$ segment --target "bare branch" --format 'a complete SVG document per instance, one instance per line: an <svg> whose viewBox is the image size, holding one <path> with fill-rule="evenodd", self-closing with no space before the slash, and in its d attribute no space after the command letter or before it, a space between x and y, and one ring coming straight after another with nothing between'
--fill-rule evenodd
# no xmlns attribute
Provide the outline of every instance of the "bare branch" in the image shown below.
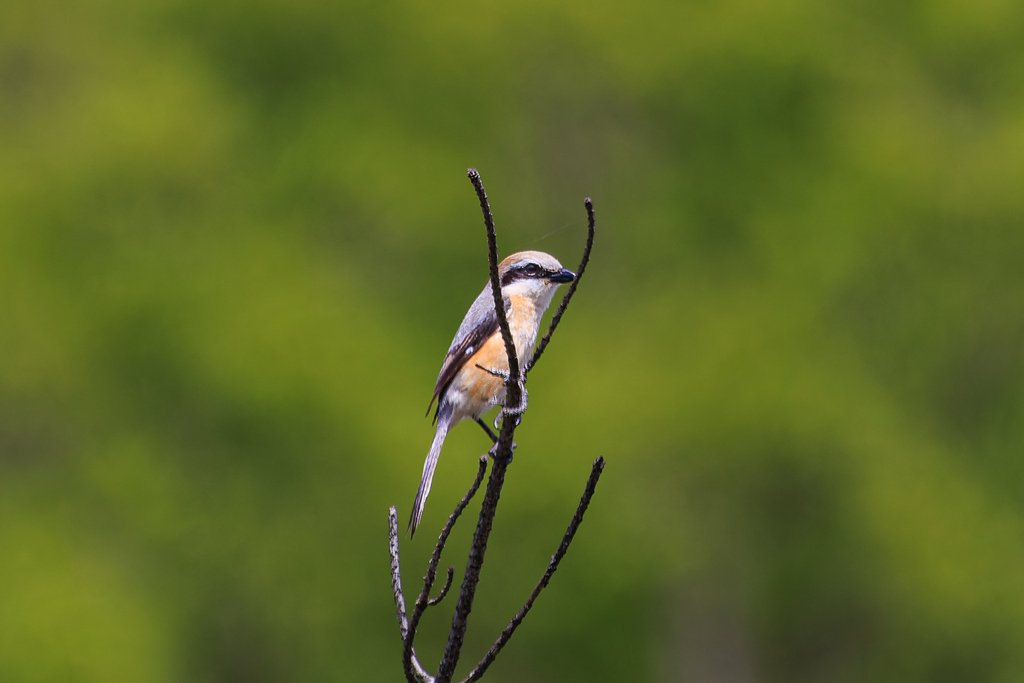
<svg viewBox="0 0 1024 683"><path fill-rule="evenodd" d="M504 630L480 662L461 683L471 683L480 679L508 641L523 620L542 590L546 587L568 549L588 507L605 464L604 457L599 457L594 462L590 476L580 503L556 553L551 559L543 576L526 602Z"/></svg>
<svg viewBox="0 0 1024 683"><path fill-rule="evenodd" d="M428 596L436 578L436 573L445 544L457 520L480 486L487 467L488 459L487 455L481 455L479 462L478 471L473 483L449 517L440 535L429 564L423 587L416 601L409 623L407 633L403 632L404 647L403 660L407 679L415 658L413 643L419 622L427 607L440 602L448 592L453 576L453 569L449 568L448 578L441 594L432 601ZM394 542L393 565L397 560L397 535Z"/></svg>
<svg viewBox="0 0 1024 683"><path fill-rule="evenodd" d="M510 459L506 457L502 458L496 456L493 464L471 548L447 644L437 675L437 683L451 683L462 646L475 593L484 559L487 544L505 475ZM508 430L514 432L516 420L504 420L502 427L502 438Z"/></svg>
<svg viewBox="0 0 1024 683"><path fill-rule="evenodd" d="M520 420L503 418L499 437L493 452L494 461L473 540L446 647L437 674L437 683L450 683L459 658L486 550L488 540L504 480L505 472L512 458L514 432ZM498 271L497 248L493 218L480 176L476 169L468 169L468 175L478 195L488 236L490 279L496 314L504 341L509 364L509 375L506 379L506 394L505 405L520 406L522 398L522 387L519 364L504 308Z"/></svg>
<svg viewBox="0 0 1024 683"><path fill-rule="evenodd" d="M528 374L533 368L545 350L569 303L576 290L588 264L593 243L595 228L595 215L592 200L588 197L583 201L588 215L588 235L581 261L577 269L576 277L570 285L558 309L552 318L548 331L541 340L533 356L527 365L524 375Z"/></svg>
<svg viewBox="0 0 1024 683"><path fill-rule="evenodd" d="M434 598L428 600L428 606L434 606L440 603L446 596L449 591L452 584L454 573L454 567L450 565L447 569L447 576L445 584L440 593Z"/></svg>
<svg viewBox="0 0 1024 683"><path fill-rule="evenodd" d="M434 683L434 678L424 670L411 647L411 641L409 625L407 621L405 603L401 583L401 577L398 547L398 526L396 509L393 505L389 511L389 546L391 567L392 585L400 628L403 640L406 644L405 671L408 683Z"/></svg>

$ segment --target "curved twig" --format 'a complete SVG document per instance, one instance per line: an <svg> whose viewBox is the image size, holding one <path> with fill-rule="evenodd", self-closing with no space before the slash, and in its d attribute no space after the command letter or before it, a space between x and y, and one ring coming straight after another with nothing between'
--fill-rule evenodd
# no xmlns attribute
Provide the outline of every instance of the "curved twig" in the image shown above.
<svg viewBox="0 0 1024 683"><path fill-rule="evenodd" d="M536 350L527 365L524 374L524 378L534 367L546 348L570 301L575 292L588 264L593 243L595 228L595 216L592 198L586 197L584 203L588 216L588 235L581 261L577 269L576 277L570 285L550 323L548 330L538 345Z"/></svg>
<svg viewBox="0 0 1024 683"><path fill-rule="evenodd" d="M427 604L429 608L440 603L445 598L449 591L452 584L454 573L454 567L450 565L447 569L447 576L445 584L440 593L434 598L430 598Z"/></svg>
<svg viewBox="0 0 1024 683"><path fill-rule="evenodd" d="M508 641L523 620L542 590L546 587L568 549L588 507L605 464L604 457L598 457L593 464L592 471L579 505L557 551L550 561L546 571L526 602L513 618L483 658L462 683L471 683L480 679Z"/></svg>
<svg viewBox="0 0 1024 683"><path fill-rule="evenodd" d="M477 193L483 214L488 238L490 283L496 312L509 362L509 375L506 380L508 397L507 404L512 405L518 405L519 391L517 384L519 377L519 362L504 307L498 270L498 259L495 227L487 196L479 172L474 168L469 168L467 173ZM516 391L511 391L514 386Z"/></svg>

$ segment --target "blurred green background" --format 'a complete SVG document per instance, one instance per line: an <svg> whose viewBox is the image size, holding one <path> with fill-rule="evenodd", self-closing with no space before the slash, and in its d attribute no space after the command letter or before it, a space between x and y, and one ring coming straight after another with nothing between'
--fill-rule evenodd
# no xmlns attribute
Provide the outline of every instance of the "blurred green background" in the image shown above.
<svg viewBox="0 0 1024 683"><path fill-rule="evenodd" d="M575 268L585 236L584 195L595 198L599 233L588 276L530 384L530 409L521 427L459 673L464 675L531 591L570 518L596 455L609 462L589 515L553 583L486 677L492 681L808 682L813 681L1022 681L1024 664L1024 5L1010 0L855 1L435 2L16 0L0 5L0 680L7 683L401 681L400 643L388 578L386 508L396 504L404 527L433 429L423 416L442 357L466 309L486 281L486 241L466 167L479 167L493 203L502 253L541 248ZM469 484L487 441L474 425L461 425L448 439L419 538L402 543L407 590L415 592L439 526ZM451 601L427 614L417 645L425 662L437 662L450 621ZM462 574L472 522L456 532L445 558Z"/></svg>

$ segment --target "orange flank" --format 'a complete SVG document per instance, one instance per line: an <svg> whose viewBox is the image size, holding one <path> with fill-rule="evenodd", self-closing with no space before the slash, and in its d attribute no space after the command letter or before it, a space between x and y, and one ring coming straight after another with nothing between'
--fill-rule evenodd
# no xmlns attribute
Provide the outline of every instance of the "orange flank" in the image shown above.
<svg viewBox="0 0 1024 683"><path fill-rule="evenodd" d="M464 376L464 390L475 396L495 396L504 391L504 380L481 369L476 366L503 372L508 372L508 361L500 331L486 340L479 350L470 360Z"/></svg>

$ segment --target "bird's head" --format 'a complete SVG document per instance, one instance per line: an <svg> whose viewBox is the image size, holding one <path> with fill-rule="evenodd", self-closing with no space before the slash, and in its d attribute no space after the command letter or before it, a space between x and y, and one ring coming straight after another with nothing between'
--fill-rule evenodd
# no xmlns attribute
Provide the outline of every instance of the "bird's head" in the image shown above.
<svg viewBox="0 0 1024 683"><path fill-rule="evenodd" d="M530 299L543 309L547 307L555 291L560 284L574 281L575 276L573 272L562 267L559 261L547 253L536 251L524 251L510 255L499 264L499 276L503 293L507 296L518 296Z"/></svg>

